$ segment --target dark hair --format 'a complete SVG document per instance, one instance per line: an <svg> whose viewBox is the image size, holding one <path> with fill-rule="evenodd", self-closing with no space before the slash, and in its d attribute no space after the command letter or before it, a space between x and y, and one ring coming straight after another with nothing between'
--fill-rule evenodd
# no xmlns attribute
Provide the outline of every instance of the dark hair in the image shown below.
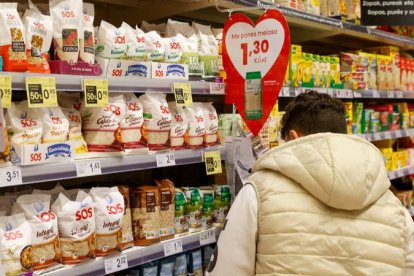
<svg viewBox="0 0 414 276"><path fill-rule="evenodd" d="M305 135L327 132L338 133L342 133L346 134L347 130L345 114L345 108L343 104L340 100L335 99L328 95L319 93L315 91L308 91L299 95L291 102L287 105L285 114L283 117L281 127L281 132L282 138L286 137L290 130L295 130Z"/></svg>

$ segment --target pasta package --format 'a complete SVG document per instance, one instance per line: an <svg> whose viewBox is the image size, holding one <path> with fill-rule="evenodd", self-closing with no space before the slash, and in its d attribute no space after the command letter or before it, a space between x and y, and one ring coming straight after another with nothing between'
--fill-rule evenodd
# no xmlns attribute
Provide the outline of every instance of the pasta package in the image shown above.
<svg viewBox="0 0 414 276"><path fill-rule="evenodd" d="M68 140L74 142L75 144L75 152L78 153L84 153L88 151L88 149L82 133L82 120L81 115L79 111L73 108L62 108L62 111L69 122L69 125Z"/></svg>
<svg viewBox="0 0 414 276"><path fill-rule="evenodd" d="M30 225L32 232L32 245L29 251L30 260L31 260L34 271L43 270L56 265L61 258L58 234L57 217L51 210L50 207L51 195L41 194L26 194L18 197L13 208L13 214L17 214L23 212Z"/></svg>
<svg viewBox="0 0 414 276"><path fill-rule="evenodd" d="M147 57L149 61L159 62L163 62L165 59L165 39L159 35L156 31L153 31L146 33Z"/></svg>
<svg viewBox="0 0 414 276"><path fill-rule="evenodd" d="M201 66L202 74L204 78L208 78L215 77L219 75L218 61L219 52L218 43L210 27L210 26L203 25L195 23L193 23L193 27L194 27L199 41L198 46L199 58Z"/></svg>
<svg viewBox="0 0 414 276"><path fill-rule="evenodd" d="M132 219L130 201L130 190L128 186L124 185L119 185L118 188L123 197L125 205L122 228L122 250L129 248L133 246L134 246L134 239L132 225Z"/></svg>
<svg viewBox="0 0 414 276"><path fill-rule="evenodd" d="M53 32L53 25L52 16L42 15L38 9L34 7L25 11L22 21L25 27L26 48L26 52L28 63L28 68L29 72L34 73L51 73L48 61L48 53L52 42Z"/></svg>
<svg viewBox="0 0 414 276"><path fill-rule="evenodd" d="M206 133L206 127L204 109L203 111L204 106L203 103L194 103L193 106L186 107L184 110L188 121L188 127L186 137L186 143L189 148L195 149L203 147L204 137Z"/></svg>
<svg viewBox="0 0 414 276"><path fill-rule="evenodd" d="M111 24L107 22L102 20L98 32L98 44L96 50L97 56L104 58L108 58L117 59L124 58L127 50L126 37L126 33L124 28L117 28Z"/></svg>
<svg viewBox="0 0 414 276"><path fill-rule="evenodd" d="M91 188L90 194L94 202L94 207L96 230L96 256L106 256L122 249L122 227L125 208L123 196L122 196L117 187L107 188Z"/></svg>
<svg viewBox="0 0 414 276"><path fill-rule="evenodd" d="M126 113L126 107L123 95L119 95L114 97L109 97L109 104L103 108L84 108L82 112L83 126L84 136L88 147L88 151L97 152L107 152L120 151L122 150L121 143L121 137L120 124L125 117Z"/></svg>
<svg viewBox="0 0 414 276"><path fill-rule="evenodd" d="M203 108L205 121L205 131L204 142L205 146L212 146L220 144L220 139L218 129L218 117L216 109L214 107L212 102L208 102L203 104Z"/></svg>
<svg viewBox="0 0 414 276"><path fill-rule="evenodd" d="M82 28L82 0L51 0L49 3L50 11L53 21L54 30L53 33L53 37L55 53L55 58L59 60L66 61L70 63L75 63L78 61L80 49L79 44L80 35Z"/></svg>
<svg viewBox="0 0 414 276"><path fill-rule="evenodd" d="M62 111L60 107L47 107L45 108L40 108L39 111L41 113L43 126L43 143L48 143L52 142L56 143L61 142L65 142L67 139L69 128L69 122L68 120Z"/></svg>
<svg viewBox="0 0 414 276"><path fill-rule="evenodd" d="M4 275L19 275L25 272L29 272L31 268L30 253L32 235L29 223L27 221L23 213L19 213L11 216L0 216L0 232L1 236L0 241L0 247L2 259L2 266L4 270Z"/></svg>
<svg viewBox="0 0 414 276"><path fill-rule="evenodd" d="M126 58L129 59L140 61L145 61L147 58L147 51L146 38L145 33L138 28L134 29L128 24L124 22L123 22L121 26L125 31L126 33L126 41L127 45Z"/></svg>
<svg viewBox="0 0 414 276"><path fill-rule="evenodd" d="M174 184L171 180L167 179L163 179L159 181L155 181L159 190L160 204L160 239L163 240L174 238L175 230L174 232L175 222L175 206L174 202L175 196L175 189Z"/></svg>
<svg viewBox="0 0 414 276"><path fill-rule="evenodd" d="M188 126L188 121L185 113L183 107L179 106L177 106L175 102L169 102L168 104L171 115L172 121L171 125L170 138L171 149L175 150L185 148L185 136Z"/></svg>
<svg viewBox="0 0 414 276"><path fill-rule="evenodd" d="M23 101L19 103L11 102L11 107L7 110L6 117L6 122L8 129L9 136L12 142L19 144L36 144L41 143L43 130L42 122L37 109L29 109L27 101Z"/></svg>
<svg viewBox="0 0 414 276"><path fill-rule="evenodd" d="M19 15L17 11L17 3L0 3L0 29L2 34L0 37L0 52L2 56L4 63L3 69L6 71L14 71L23 72L28 70L27 61L25 41L24 32L24 27Z"/></svg>
<svg viewBox="0 0 414 276"><path fill-rule="evenodd" d="M120 124L121 129L121 133L122 143L124 149L133 149L145 147L145 142L143 138L142 131L142 127L144 122L143 111L143 107L141 103L136 96L132 92L124 95L126 106L126 115Z"/></svg>
<svg viewBox="0 0 414 276"><path fill-rule="evenodd" d="M62 255L62 262L65 264L77 264L93 258L95 257L95 221L93 200L89 195L82 191L79 191L75 201L72 201L66 197L63 193L60 193L57 199L52 206L52 210L58 217L58 224L60 243L60 247Z"/></svg>
<svg viewBox="0 0 414 276"><path fill-rule="evenodd" d="M94 5L89 3L83 3L82 31L80 35L79 43L80 45L80 52L79 59L90 64L95 64L95 52L94 29L93 23L94 19Z"/></svg>
<svg viewBox="0 0 414 276"><path fill-rule="evenodd" d="M153 186L141 186L133 189L130 194L131 198L132 217L132 221L135 245L142 246L150 245L160 241L160 204L158 188Z"/></svg>
<svg viewBox="0 0 414 276"><path fill-rule="evenodd" d="M141 96L140 95L139 99L143 105L144 109L144 127L143 129L144 137L150 150L160 150L165 149L169 147L169 135L171 128L171 114L169 110L168 105L165 94L145 94Z"/></svg>

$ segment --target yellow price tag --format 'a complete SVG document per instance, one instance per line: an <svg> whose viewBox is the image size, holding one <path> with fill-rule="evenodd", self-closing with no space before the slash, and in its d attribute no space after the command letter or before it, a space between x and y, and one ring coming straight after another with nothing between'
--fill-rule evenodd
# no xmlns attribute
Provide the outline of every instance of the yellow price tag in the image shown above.
<svg viewBox="0 0 414 276"><path fill-rule="evenodd" d="M12 77L10 76L0 76L0 96L3 108L8 108L11 106L12 92Z"/></svg>
<svg viewBox="0 0 414 276"><path fill-rule="evenodd" d="M218 151L210 151L208 152L204 152L204 158L206 169L207 176L208 175L218 174L222 173L222 168L220 152Z"/></svg>
<svg viewBox="0 0 414 276"><path fill-rule="evenodd" d="M85 107L104 107L108 105L109 101L108 84L108 80L106 79L85 79L84 82Z"/></svg>
<svg viewBox="0 0 414 276"><path fill-rule="evenodd" d="M193 105L192 94L191 84L189 83L174 83L173 86L173 90L175 97L175 99L177 106L191 106Z"/></svg>
<svg viewBox="0 0 414 276"><path fill-rule="evenodd" d="M26 77L26 88L29 108L42 107L54 107L58 106L57 99L56 82L54 77Z"/></svg>

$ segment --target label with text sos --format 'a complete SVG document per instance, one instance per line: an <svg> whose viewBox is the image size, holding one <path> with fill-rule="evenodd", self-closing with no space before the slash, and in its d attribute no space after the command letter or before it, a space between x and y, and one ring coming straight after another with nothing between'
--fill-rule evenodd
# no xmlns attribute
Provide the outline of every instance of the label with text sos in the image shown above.
<svg viewBox="0 0 414 276"><path fill-rule="evenodd" d="M152 72L152 78L155 79L160 79L181 80L188 80L189 76L188 69L188 65L184 64L177 64L161 63L153 62L151 66Z"/></svg>

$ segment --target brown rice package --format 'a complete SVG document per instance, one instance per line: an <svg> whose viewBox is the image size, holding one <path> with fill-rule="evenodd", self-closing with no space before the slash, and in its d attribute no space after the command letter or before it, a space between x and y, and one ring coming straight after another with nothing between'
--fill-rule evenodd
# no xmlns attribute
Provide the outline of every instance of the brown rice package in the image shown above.
<svg viewBox="0 0 414 276"><path fill-rule="evenodd" d="M159 190L160 202L160 240L166 240L174 238L175 233L174 229L175 225L175 189L174 184L171 180L167 179L163 179L159 181L155 181Z"/></svg>

